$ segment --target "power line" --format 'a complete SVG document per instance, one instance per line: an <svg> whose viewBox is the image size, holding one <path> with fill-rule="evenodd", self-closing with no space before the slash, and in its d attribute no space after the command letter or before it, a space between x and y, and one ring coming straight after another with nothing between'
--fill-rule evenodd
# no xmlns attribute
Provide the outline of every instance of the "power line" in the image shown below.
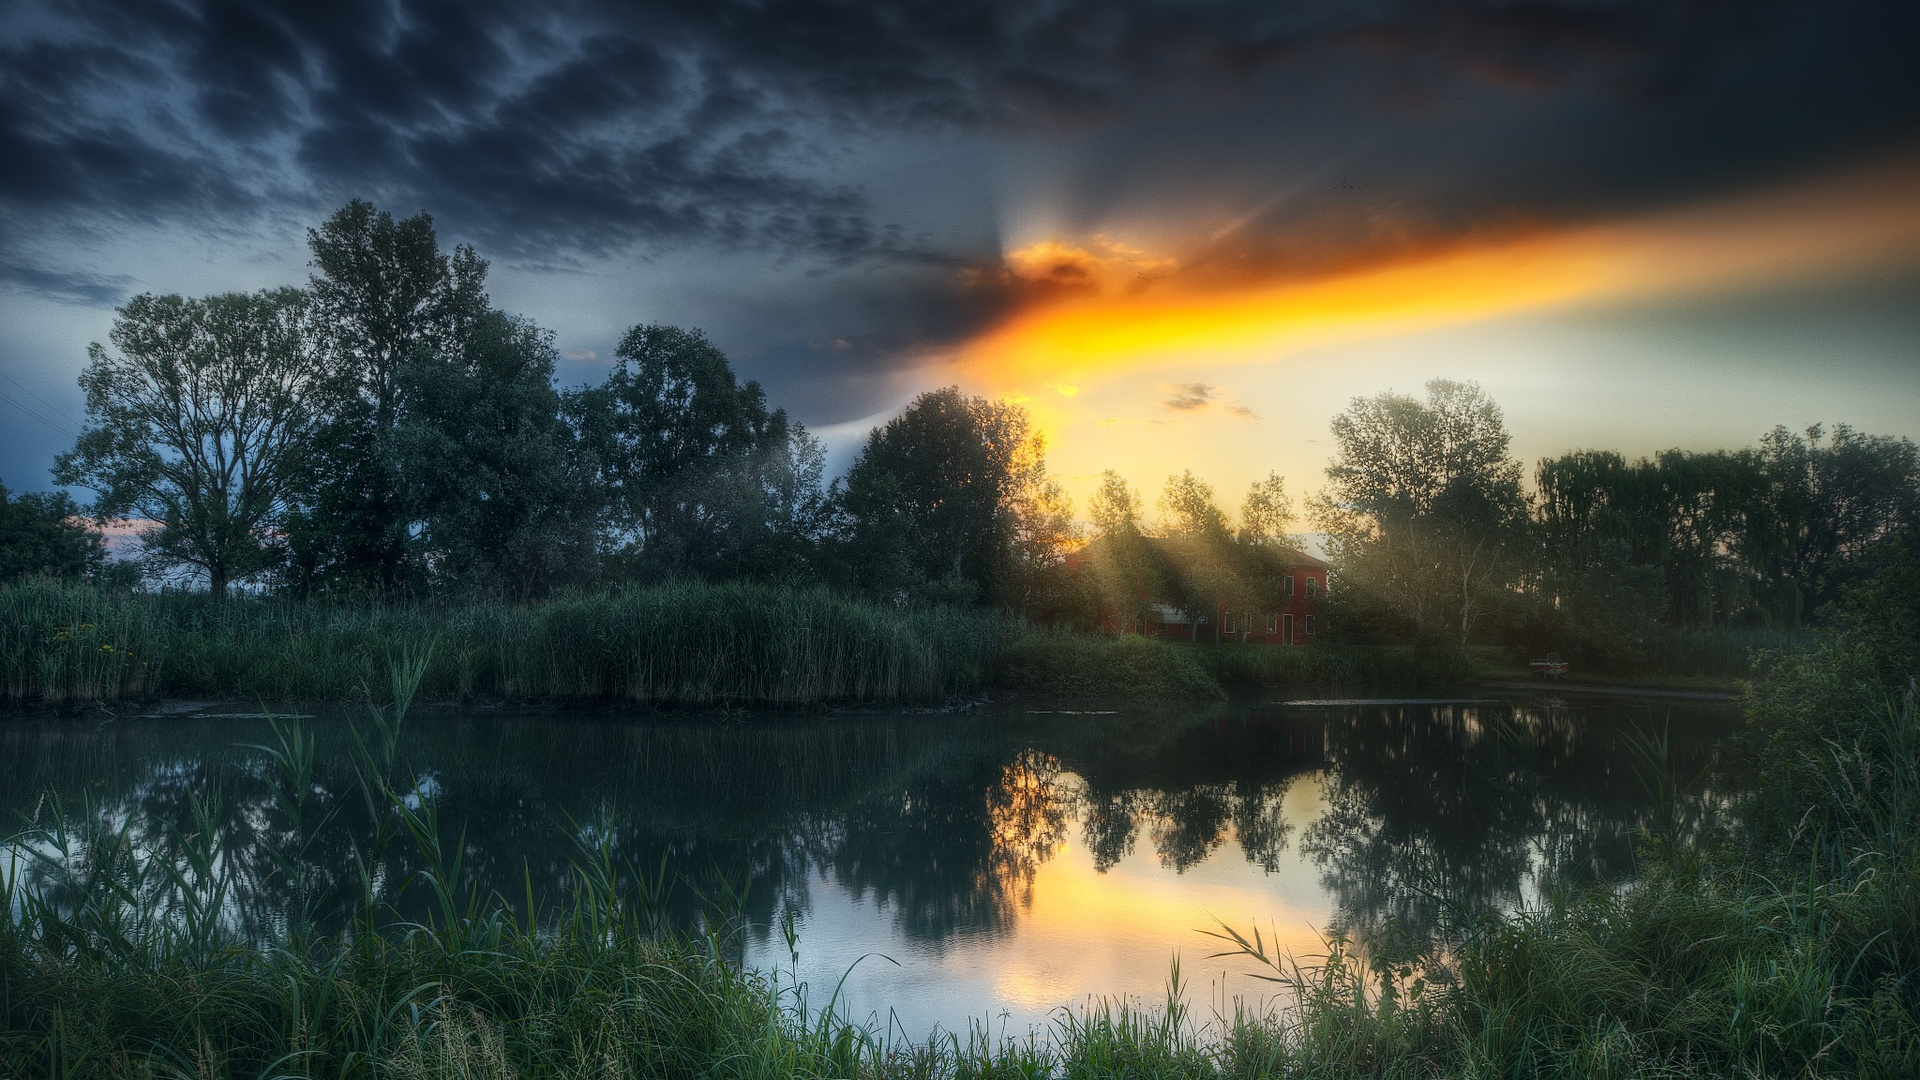
<svg viewBox="0 0 1920 1080"><path fill-rule="evenodd" d="M8 394L4 390L0 390L0 400L12 405L21 412L57 433L70 438L78 437L72 430L47 418Z"/></svg>
<svg viewBox="0 0 1920 1080"><path fill-rule="evenodd" d="M11 383L46 409L53 416L63 421L71 421L71 417L64 409L49 402L42 398L29 387L5 372L0 370L0 377Z"/></svg>

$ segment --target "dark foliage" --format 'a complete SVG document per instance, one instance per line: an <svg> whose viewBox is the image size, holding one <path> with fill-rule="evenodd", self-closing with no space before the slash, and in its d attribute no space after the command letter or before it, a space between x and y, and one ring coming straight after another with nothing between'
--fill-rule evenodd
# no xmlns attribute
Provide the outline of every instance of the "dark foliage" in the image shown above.
<svg viewBox="0 0 1920 1080"><path fill-rule="evenodd" d="M11 494L0 482L0 581L11 581L26 575L46 575L72 579L98 572L104 564L104 548L101 536L84 525L80 509L65 492Z"/></svg>
<svg viewBox="0 0 1920 1080"><path fill-rule="evenodd" d="M579 438L582 456L594 468L591 485L608 544L622 573L657 578L686 574L717 577L790 577L804 568L821 523L821 452L816 442L781 410L770 410L756 382L739 383L726 356L699 332L659 324L630 329L617 348L618 366L602 384L567 395L566 412Z"/></svg>

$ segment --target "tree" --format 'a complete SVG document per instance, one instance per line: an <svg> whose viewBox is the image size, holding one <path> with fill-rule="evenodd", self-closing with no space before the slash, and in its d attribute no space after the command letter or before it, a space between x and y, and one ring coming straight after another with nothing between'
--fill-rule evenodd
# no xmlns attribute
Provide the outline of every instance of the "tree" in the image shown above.
<svg viewBox="0 0 1920 1080"><path fill-rule="evenodd" d="M1276 473L1270 472L1266 478L1251 485L1240 512L1241 522L1240 536L1243 542L1251 544L1284 544L1288 537L1288 528L1294 517L1291 502L1286 493L1283 479Z"/></svg>
<svg viewBox="0 0 1920 1080"><path fill-rule="evenodd" d="M615 351L620 363L603 384L567 395L566 411L595 470L595 485L601 493L603 521L615 547L646 573L752 577L794 567L800 548L822 526L822 455L817 442L780 410L770 410L757 382L739 383L726 356L699 331L645 324L631 329Z"/></svg>
<svg viewBox="0 0 1920 1080"><path fill-rule="evenodd" d="M921 394L901 415L873 431L838 495L851 559L869 586L888 590L937 588L945 596L1014 600L1023 592L1022 575L1058 560L1065 540L1064 497L1047 484L1043 439L1031 430L1025 411L1012 403L965 396L954 386Z"/></svg>
<svg viewBox="0 0 1920 1080"><path fill-rule="evenodd" d="M1784 621L1798 622L1801 614L1833 599L1868 552L1888 538L1920 526L1920 449L1911 439L1865 435L1839 423L1828 437L1820 424L1798 435L1778 426L1763 438L1760 456L1767 476L1766 527L1754 544L1758 573L1786 590Z"/></svg>
<svg viewBox="0 0 1920 1080"><path fill-rule="evenodd" d="M142 535L144 553L162 568L189 568L203 576L214 595L224 594L230 582L253 576L275 563L290 489L325 395L325 379L315 353L311 303L298 289L196 298L142 295L120 308L110 336L118 354L93 343L80 383L87 396L88 423L74 449L57 459L56 476L60 483L85 485L99 493L94 512L101 518L137 516L151 523Z"/></svg>
<svg viewBox="0 0 1920 1080"><path fill-rule="evenodd" d="M1226 516L1216 505L1214 492L1211 486L1196 478L1188 469L1177 476L1170 476L1158 504L1163 517L1163 527L1170 535L1193 538L1222 538L1229 535Z"/></svg>
<svg viewBox="0 0 1920 1080"><path fill-rule="evenodd" d="M1145 626L1148 600L1163 590L1158 589L1157 561L1140 529L1141 500L1116 471L1106 469L1087 509L1097 537L1086 553L1087 572L1083 577L1085 619L1098 622L1110 616L1117 618L1121 633Z"/></svg>
<svg viewBox="0 0 1920 1080"><path fill-rule="evenodd" d="M1175 597L1193 613L1214 612L1237 601L1243 602L1248 593L1241 552L1235 544L1225 515L1216 505L1214 488L1185 471L1170 477L1158 503L1165 538L1159 547L1164 557L1161 569Z"/></svg>
<svg viewBox="0 0 1920 1080"><path fill-rule="evenodd" d="M1421 637L1449 636L1464 648L1476 621L1518 578L1528 532L1528 503L1519 483L1520 463L1508 457L1509 440L1499 408L1476 384L1436 380L1428 383L1426 401L1390 392L1355 400L1330 425L1338 447L1327 469L1328 486L1313 506L1344 584L1391 618L1404 618Z"/></svg>
<svg viewBox="0 0 1920 1080"><path fill-rule="evenodd" d="M1140 497L1132 492L1122 477L1112 470L1105 470L1101 475L1100 485L1088 503L1089 518L1097 534L1102 537L1139 533Z"/></svg>
<svg viewBox="0 0 1920 1080"><path fill-rule="evenodd" d="M457 350L465 333L489 311L483 282L489 265L468 245L458 245L450 256L441 253L431 217L424 213L400 220L357 198L307 234L313 266L320 271L309 282L314 304L329 329L328 346L332 359L346 370L372 412L376 427L390 427L400 406L402 367L419 353L446 354Z"/></svg>
<svg viewBox="0 0 1920 1080"><path fill-rule="evenodd" d="M0 482L0 582L12 581L23 576L41 574L72 579L97 572L105 562L104 548L100 534L84 525L79 508L65 492L10 494L4 484Z"/></svg>
<svg viewBox="0 0 1920 1080"><path fill-rule="evenodd" d="M1668 592L1661 566L1654 559L1665 531L1648 500L1645 462L1632 466L1617 452L1579 451L1539 462L1535 474L1542 559L1534 633L1556 648L1599 660L1640 656L1646 628L1667 613Z"/></svg>
<svg viewBox="0 0 1920 1080"><path fill-rule="evenodd" d="M550 335L527 322L490 311L465 335L456 352L420 352L401 369L394 446L404 517L416 547L424 553L431 581L466 590L531 595L581 575L593 551L592 516L578 469L572 432L559 415L559 396L552 383L555 356Z"/></svg>
<svg viewBox="0 0 1920 1080"><path fill-rule="evenodd" d="M331 586L395 589L409 577L409 539L393 436L403 408L404 370L413 360L458 355L464 339L489 311L483 286L488 265L465 245L448 255L441 253L431 218L423 213L401 220L356 199L307 235L316 273L309 282L318 321L325 329L325 352L336 387L325 423L317 432L289 530L297 581L303 590Z"/></svg>

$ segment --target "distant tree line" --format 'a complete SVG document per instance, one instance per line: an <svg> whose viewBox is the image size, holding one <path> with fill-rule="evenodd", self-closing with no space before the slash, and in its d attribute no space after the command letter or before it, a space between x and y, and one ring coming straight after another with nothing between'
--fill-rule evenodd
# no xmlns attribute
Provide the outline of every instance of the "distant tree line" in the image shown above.
<svg viewBox="0 0 1920 1080"><path fill-rule="evenodd" d="M1158 502L1159 524L1152 528L1142 519L1142 502L1120 475L1106 470L1088 506L1093 535L1079 560L1085 572L1069 577L1055 596L1056 616L1081 625L1101 622L1124 631L1144 630L1153 618L1152 606L1163 603L1192 612L1213 612L1280 595L1297 546L1288 529L1295 517L1282 477L1272 473L1251 485L1241 505L1237 527L1219 507L1213 487L1187 471L1169 476Z"/></svg>
<svg viewBox="0 0 1920 1080"><path fill-rule="evenodd" d="M1556 649L1605 663L1646 651L1651 627L1800 629L1900 549L1920 554L1920 449L1909 439L1816 426L1798 435L1778 427L1750 449L1696 453L1673 449L1636 462L1606 451L1578 451L1538 462L1528 491L1499 407L1478 385L1436 379L1421 398L1392 392L1356 399L1330 423L1335 445L1323 489L1307 505L1309 522L1321 535L1333 572L1330 623L1345 640L1409 642L1454 652L1476 644ZM1140 500L1119 475L1108 472L1088 505L1094 538L1082 559L1086 569L1057 599L1068 620L1142 628L1154 601L1210 612L1248 596L1276 595L1290 545L1291 507L1278 475L1252 486L1234 528L1206 484L1187 473L1169 477L1155 530L1142 525Z"/></svg>
<svg viewBox="0 0 1920 1080"><path fill-rule="evenodd" d="M557 388L552 334L490 305L486 264L469 246L443 252L427 215L399 219L357 200L308 233L314 273L305 287L203 297L139 295L119 310L107 346L93 344L83 377L89 420L75 447L57 459L56 480L96 491L91 517L142 522L139 565L151 580L323 596L477 594L526 599L564 588L679 579L817 581L888 600L996 604L1054 624L1140 626L1158 601L1203 611L1276 589L1292 557L1294 509L1279 475L1253 484L1233 521L1191 472L1169 477L1153 528L1124 478L1106 472L1088 506L1089 538L1045 465L1045 443L1019 406L939 388L872 432L846 476L827 482L821 445L696 330L637 324L617 344L614 369L596 386ZM1477 385L1439 380L1417 397L1392 392L1356 399L1331 422L1335 448L1321 492L1305 507L1334 567L1334 627L1342 634L1453 648L1507 642L1598 653L1630 647L1646 627L1800 627L1892 544L1910 543L1920 527L1920 454L1911 440L1836 428L1769 432L1756 448L1627 458L1586 450L1537 463L1529 491L1498 407ZM103 573L102 543L65 495L10 496L0 487L0 576ZM1070 569L1063 556L1091 541Z"/></svg>
<svg viewBox="0 0 1920 1080"><path fill-rule="evenodd" d="M552 334L489 305L486 264L469 246L443 252L427 215L399 219L357 200L308 233L314 271L306 287L201 297L139 295L119 310L107 346L95 344L82 377L89 419L75 447L57 459L55 479L95 490L94 518L140 521L140 566L157 582L198 582L219 595L238 585L306 596L452 593L531 597L569 586L681 578L823 580L884 597L1021 604L1059 558L1072 514L1044 466L1044 445L1019 407L942 389L924 395L871 437L845 480L826 484L821 444L734 372L726 356L697 330L637 325L617 345L615 369L597 386L557 389ZM77 574L99 568L99 544L64 497L24 496L5 511L41 523L9 530L7 543L49 552L8 562L9 577L31 570Z"/></svg>
<svg viewBox="0 0 1920 1080"><path fill-rule="evenodd" d="M1578 451L1538 462L1527 492L1497 405L1473 383L1429 382L1424 399L1392 393L1357 399L1331 424L1336 446L1323 492L1311 507L1338 572L1344 615L1359 631L1463 648L1474 643L1531 643L1603 657L1641 648L1647 626L1800 628L1895 548L1920 545L1920 449L1908 438L1864 435L1844 425L1796 434L1777 427L1753 449L1701 452L1670 450L1636 462L1607 451Z"/></svg>

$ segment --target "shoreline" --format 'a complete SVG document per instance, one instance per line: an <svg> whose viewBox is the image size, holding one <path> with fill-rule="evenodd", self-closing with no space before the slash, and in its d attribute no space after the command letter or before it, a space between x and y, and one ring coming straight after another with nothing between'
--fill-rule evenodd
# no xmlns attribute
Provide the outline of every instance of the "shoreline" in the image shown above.
<svg viewBox="0 0 1920 1080"><path fill-rule="evenodd" d="M1474 684L1482 688L1539 692L1566 693L1731 702L1739 699L1740 695L1731 691L1688 690L1626 685L1559 683L1511 680L1484 680Z"/></svg>

